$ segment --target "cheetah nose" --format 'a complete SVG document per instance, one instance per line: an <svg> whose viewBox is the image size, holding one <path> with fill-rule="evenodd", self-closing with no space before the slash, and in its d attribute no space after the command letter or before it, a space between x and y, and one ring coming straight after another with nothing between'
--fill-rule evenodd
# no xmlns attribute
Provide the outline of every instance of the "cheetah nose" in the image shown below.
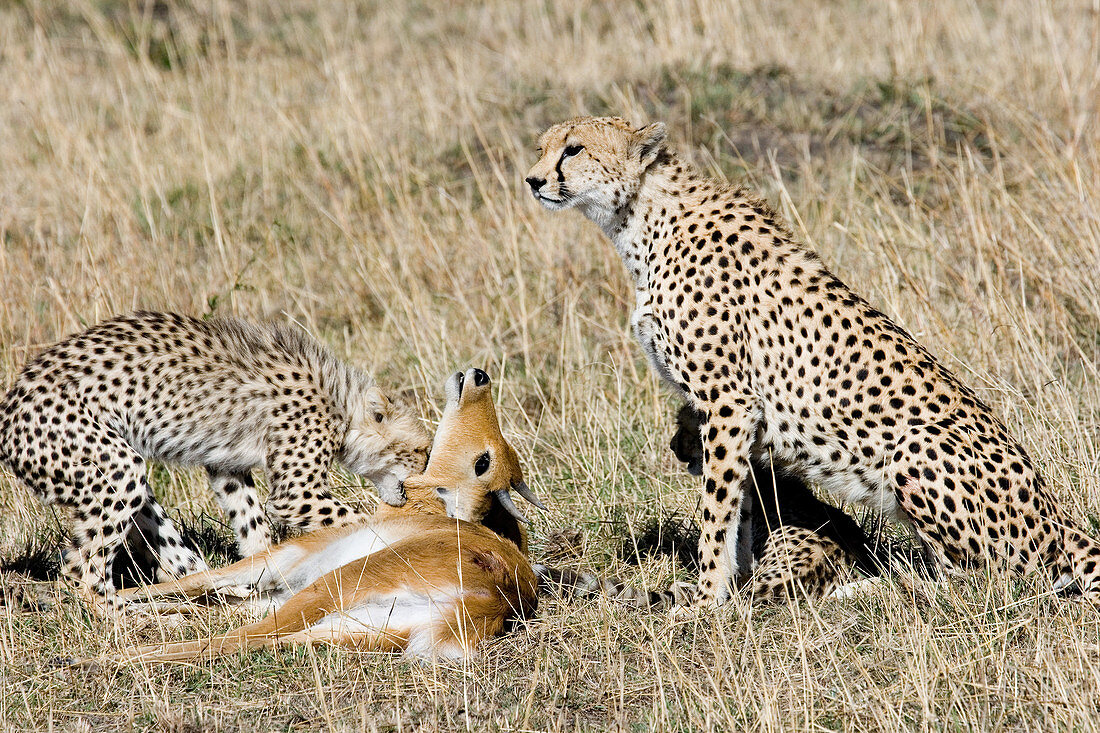
<svg viewBox="0 0 1100 733"><path fill-rule="evenodd" d="M473 371L473 377L475 386L482 386L488 383L490 379L487 373L479 368L475 368Z"/></svg>
<svg viewBox="0 0 1100 733"><path fill-rule="evenodd" d="M546 179L532 176L528 176L525 180L532 190L533 194L538 194L541 187L546 184Z"/></svg>

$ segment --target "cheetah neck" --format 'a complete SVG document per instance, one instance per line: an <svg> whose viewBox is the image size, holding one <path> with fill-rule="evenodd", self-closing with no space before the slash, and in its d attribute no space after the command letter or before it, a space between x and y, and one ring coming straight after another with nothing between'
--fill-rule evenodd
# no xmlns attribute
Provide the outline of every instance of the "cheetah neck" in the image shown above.
<svg viewBox="0 0 1100 733"><path fill-rule="evenodd" d="M684 209L691 207L696 199L701 199L705 192L710 193L716 186L688 165L672 156L666 156L649 167L640 178L635 195L614 211L606 212L599 218L590 216L603 230L612 242L622 258L638 290L648 290L650 265L666 238L673 234L673 225Z"/></svg>
<svg viewBox="0 0 1100 733"><path fill-rule="evenodd" d="M708 178L683 161L669 155L648 168L640 178L636 193L617 209L598 212L585 211L587 216L600 226L613 243L639 291L647 291L650 286L651 269L660 257L668 257L666 247L670 239L685 236L680 228L686 213L718 209L720 201L726 208L733 202L736 216L761 217L773 231L772 239L765 245L773 256L771 263L784 260L811 270L824 272L824 268L813 253L801 248L773 219L775 215L766 203L746 194L740 189ZM745 263L746 270L758 267L757 262Z"/></svg>
<svg viewBox="0 0 1100 733"><path fill-rule="evenodd" d="M298 365L314 378L329 401L329 407L346 420L362 409L361 398L374 384L372 379L361 371L337 358L328 348L308 335L301 329L280 324L272 324L260 342L264 348L275 349L283 354L289 363ZM219 326L225 328L233 325L235 321L227 321Z"/></svg>
<svg viewBox="0 0 1100 733"><path fill-rule="evenodd" d="M354 367L341 361L326 350L319 350L314 356L323 389L332 401L332 406L343 419L350 421L353 415L362 413L365 408L361 405L362 398L374 384L368 376Z"/></svg>
<svg viewBox="0 0 1100 733"><path fill-rule="evenodd" d="M676 198L674 185L678 167L670 158L650 166L640 177L636 193L626 198L624 203L616 208L586 209L584 214L600 227L612 242L622 259L638 290L648 289L649 261L654 241L646 236L647 230L680 209L680 201Z"/></svg>
<svg viewBox="0 0 1100 733"><path fill-rule="evenodd" d="M367 414L369 408L363 403L368 391L374 384L373 380L352 366L337 362L341 368L339 373L334 374L332 392L335 405L344 419L349 422L357 415Z"/></svg>

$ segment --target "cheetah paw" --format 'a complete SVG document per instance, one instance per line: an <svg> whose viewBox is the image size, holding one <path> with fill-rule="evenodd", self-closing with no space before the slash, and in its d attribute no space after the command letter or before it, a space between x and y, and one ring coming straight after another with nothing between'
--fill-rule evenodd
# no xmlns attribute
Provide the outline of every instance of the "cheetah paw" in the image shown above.
<svg viewBox="0 0 1100 733"><path fill-rule="evenodd" d="M827 597L837 599L849 599L870 593L881 584L881 577L871 577L858 580L835 588Z"/></svg>
<svg viewBox="0 0 1100 733"><path fill-rule="evenodd" d="M713 600L705 600L693 599L687 603L680 603L672 605L669 611L670 618L678 622L699 620L703 615L716 610L724 606L724 604L720 604Z"/></svg>
<svg viewBox="0 0 1100 733"><path fill-rule="evenodd" d="M1067 572L1060 575L1051 588L1055 594L1069 596L1075 595L1080 593L1080 586L1073 574Z"/></svg>

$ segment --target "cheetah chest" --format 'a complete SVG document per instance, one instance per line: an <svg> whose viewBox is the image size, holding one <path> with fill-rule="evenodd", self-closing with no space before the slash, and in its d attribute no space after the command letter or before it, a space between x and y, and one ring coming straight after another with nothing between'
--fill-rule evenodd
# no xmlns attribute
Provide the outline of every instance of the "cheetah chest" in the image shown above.
<svg viewBox="0 0 1100 733"><path fill-rule="evenodd" d="M751 391L758 411L758 426L753 451L765 465L770 461L791 468L842 501L866 506L896 519L900 511L895 495L879 465L892 447L875 440L871 435L858 439L837 426L839 415L831 408L815 401L809 384L789 390L779 388L786 382L769 379L769 371L754 361L738 365L746 381L743 387ZM731 318L721 322L705 311L670 337L668 324L661 319L652 290L638 288L631 324L634 335L651 365L664 381L693 402L698 403L700 393L710 398L697 405L705 410L709 403L718 404L732 392L714 389L714 385L689 385L684 382L691 369L684 370L685 353L699 355L704 363L723 358L731 361L733 354L722 350L722 346L748 338L748 334L731 333ZM780 354L770 354L768 364L774 364L785 358ZM728 336L723 340L711 333L716 329ZM653 284L659 289L662 281L656 280ZM706 386L711 389L688 389Z"/></svg>

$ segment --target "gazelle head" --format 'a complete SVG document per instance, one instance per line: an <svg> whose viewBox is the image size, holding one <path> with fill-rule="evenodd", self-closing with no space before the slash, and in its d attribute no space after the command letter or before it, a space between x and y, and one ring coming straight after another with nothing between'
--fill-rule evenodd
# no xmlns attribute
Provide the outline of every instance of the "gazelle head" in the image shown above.
<svg viewBox="0 0 1100 733"><path fill-rule="evenodd" d="M477 368L453 374L446 383L447 403L435 435L425 473L408 477L404 484L411 498L415 493L433 492L443 503L449 516L476 523L486 523L486 517L502 510L519 522L528 522L513 501L511 491L515 492L539 508L545 508L525 483L517 454L502 435L492 398L490 377L482 370Z"/></svg>

